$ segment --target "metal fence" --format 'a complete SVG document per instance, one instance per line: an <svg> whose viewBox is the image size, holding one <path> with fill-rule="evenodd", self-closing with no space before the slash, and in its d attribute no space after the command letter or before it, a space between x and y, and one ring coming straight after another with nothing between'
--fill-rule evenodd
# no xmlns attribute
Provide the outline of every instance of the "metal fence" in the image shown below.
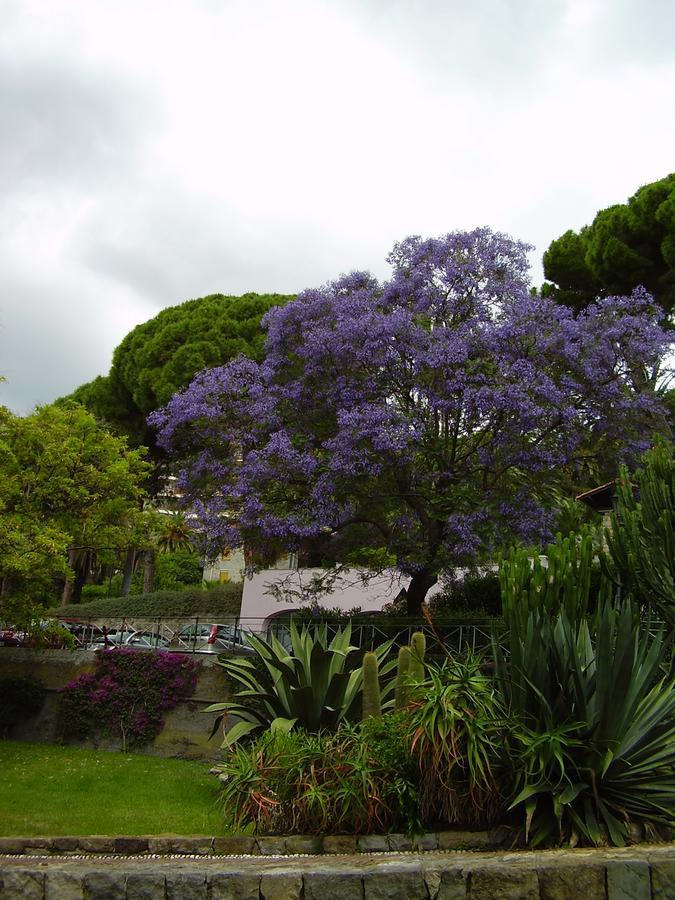
<svg viewBox="0 0 675 900"><path fill-rule="evenodd" d="M87 619L65 619L61 622L73 633L77 648L94 650L112 646L129 646L189 653L206 653L231 652L247 655L247 634L251 633L267 638L273 636L290 649L290 628L293 621L299 626L324 624L330 636L348 621L311 619L304 615L270 619L259 619L225 616L219 622L207 616L169 618L128 615L124 617ZM359 649L368 650L388 640L395 646L409 645L413 632L418 631L425 633L430 653L440 652L441 646L454 653L490 651L493 633L500 637L500 624L493 620L459 621L440 621L432 627L418 619L373 617L355 617L351 622L351 643Z"/></svg>

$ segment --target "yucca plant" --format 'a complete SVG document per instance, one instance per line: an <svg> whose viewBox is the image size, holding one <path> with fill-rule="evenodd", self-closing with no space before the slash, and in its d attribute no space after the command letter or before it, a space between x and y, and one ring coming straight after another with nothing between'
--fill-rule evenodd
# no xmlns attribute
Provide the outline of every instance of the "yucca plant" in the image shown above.
<svg viewBox="0 0 675 900"><path fill-rule="evenodd" d="M675 684L660 668L667 645L664 633L640 623L630 602L619 605L604 601L591 628L585 619L573 623L563 609L552 621L541 612L531 611L525 620L515 615L510 622L510 661L494 642L498 678L512 714L520 724L515 733L517 752L514 796L510 806L523 812L527 839L536 844L553 840L624 844L631 821L672 826L675 800Z"/></svg>
<svg viewBox="0 0 675 900"><path fill-rule="evenodd" d="M408 736L411 754L419 769L421 817L424 822L447 825L484 826L496 823L503 805L499 773L503 756L506 717L501 698L491 678L482 673L480 657L471 655L459 660L447 660L441 665L429 665L418 695L408 703Z"/></svg>
<svg viewBox="0 0 675 900"><path fill-rule="evenodd" d="M204 712L219 712L213 727L212 736L221 726L225 732L224 746L231 746L240 739L267 729L288 731L298 724L310 732L322 730L333 731L343 720L360 718L363 683L363 669L355 646L351 644L351 623L337 630L330 641L326 625L297 627L290 623L291 650L272 635L268 641L253 635L248 636L249 645L257 652L258 663L246 658L226 659L218 661L230 678L242 686L230 701L210 705ZM383 684L387 683L386 677L396 664L395 659L386 660L393 641L387 641L374 650ZM393 684L383 688L382 698L386 705L388 695L393 689ZM235 720L231 727L227 728L230 717Z"/></svg>

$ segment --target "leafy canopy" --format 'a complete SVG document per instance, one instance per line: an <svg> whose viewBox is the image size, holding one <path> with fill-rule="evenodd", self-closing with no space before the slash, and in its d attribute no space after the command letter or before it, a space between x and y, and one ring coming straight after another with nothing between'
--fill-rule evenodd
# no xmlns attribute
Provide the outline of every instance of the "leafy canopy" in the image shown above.
<svg viewBox="0 0 675 900"><path fill-rule="evenodd" d="M261 317L269 308L287 302L292 297L285 295L248 293L238 297L216 294L191 300L165 309L148 321L137 326L125 337L114 352L110 373L81 386L73 393L72 398L127 435L133 445L148 444L152 451L154 434L147 429L146 418L149 413L166 403L175 392L187 385L197 372L213 366L222 365L240 354L258 360L262 358L264 336L260 326Z"/></svg>
<svg viewBox="0 0 675 900"><path fill-rule="evenodd" d="M129 450L124 439L112 435L78 404L70 403L40 407L31 416L19 417L0 407L0 576L3 580L3 604L7 613L11 603L18 606L47 598L54 577L68 574L66 551L106 552L125 545L130 525L136 515L142 492L140 485L149 468L142 458L143 450Z"/></svg>
<svg viewBox="0 0 675 900"><path fill-rule="evenodd" d="M159 444L186 462L180 481L212 549L280 541L293 548L304 540L366 526L375 545L393 556L400 570L413 576L408 592L409 613L414 613L440 571L464 564L513 536L536 542L549 525L545 497L557 469L589 448L626 452L644 447L645 436L655 426L655 397L637 391L630 373L656 364L667 343L654 306L646 292L600 300L575 319L569 309L529 293L527 246L484 228L434 239L409 238L396 245L389 258L394 275L382 285L368 273L354 272L266 314L266 357L261 364L245 358L204 372L149 420L159 428Z"/></svg>
<svg viewBox="0 0 675 900"><path fill-rule="evenodd" d="M660 180L642 187L624 204L613 205L598 212L592 224L577 232L569 230L552 242L543 257L545 277L554 284L545 288L558 300L578 310L599 296L630 293L638 284L650 291L668 315L672 312L675 299L675 172Z"/></svg>

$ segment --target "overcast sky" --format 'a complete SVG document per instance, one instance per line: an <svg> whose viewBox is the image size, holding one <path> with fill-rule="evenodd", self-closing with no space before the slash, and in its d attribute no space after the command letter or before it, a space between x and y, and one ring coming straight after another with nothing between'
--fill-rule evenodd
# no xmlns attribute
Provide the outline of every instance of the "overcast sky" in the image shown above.
<svg viewBox="0 0 675 900"><path fill-rule="evenodd" d="M0 371L9 381L0 388L0 402L22 414L109 370L112 350L130 329L167 306L210 293L295 292L359 267L387 276L386 256L394 241L413 233L429 236L485 224L533 244L533 281L542 281L541 255L554 236L589 223L598 209L627 199L639 186L675 171L675 2L665 0L155 0L0 0Z"/></svg>

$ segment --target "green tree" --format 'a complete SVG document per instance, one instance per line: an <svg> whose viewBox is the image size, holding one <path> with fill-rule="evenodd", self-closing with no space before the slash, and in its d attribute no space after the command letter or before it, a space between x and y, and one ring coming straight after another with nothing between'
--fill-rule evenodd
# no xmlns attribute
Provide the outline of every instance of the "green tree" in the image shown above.
<svg viewBox="0 0 675 900"><path fill-rule="evenodd" d="M163 310L153 318L133 329L114 351L112 365L109 373L79 387L71 396L100 418L128 437L131 446L148 445L152 460L157 462L162 458L155 446L154 433L147 428L146 417L154 410L166 404L176 391L187 386L196 373L206 368L222 365L241 354L261 362L263 356L264 334L260 325L263 315L274 306L281 305L291 299L289 295L248 293L238 297L216 294L188 301Z"/></svg>
<svg viewBox="0 0 675 900"><path fill-rule="evenodd" d="M624 204L613 205L598 212L592 224L577 232L569 230L550 244L543 257L545 277L552 283L545 286L545 292L578 311L599 296L629 294L634 287L641 284L649 290L668 315L672 313L675 296L675 172L662 179L642 187Z"/></svg>
<svg viewBox="0 0 675 900"><path fill-rule="evenodd" d="M65 576L64 601L77 598L93 555L117 554L128 543L128 533L140 511L143 492L140 486L150 467L143 460L144 448L129 450L125 439L111 434L77 403L69 402L37 408L30 416L21 418L2 408L0 412L0 569L4 607L47 599L54 577Z"/></svg>

